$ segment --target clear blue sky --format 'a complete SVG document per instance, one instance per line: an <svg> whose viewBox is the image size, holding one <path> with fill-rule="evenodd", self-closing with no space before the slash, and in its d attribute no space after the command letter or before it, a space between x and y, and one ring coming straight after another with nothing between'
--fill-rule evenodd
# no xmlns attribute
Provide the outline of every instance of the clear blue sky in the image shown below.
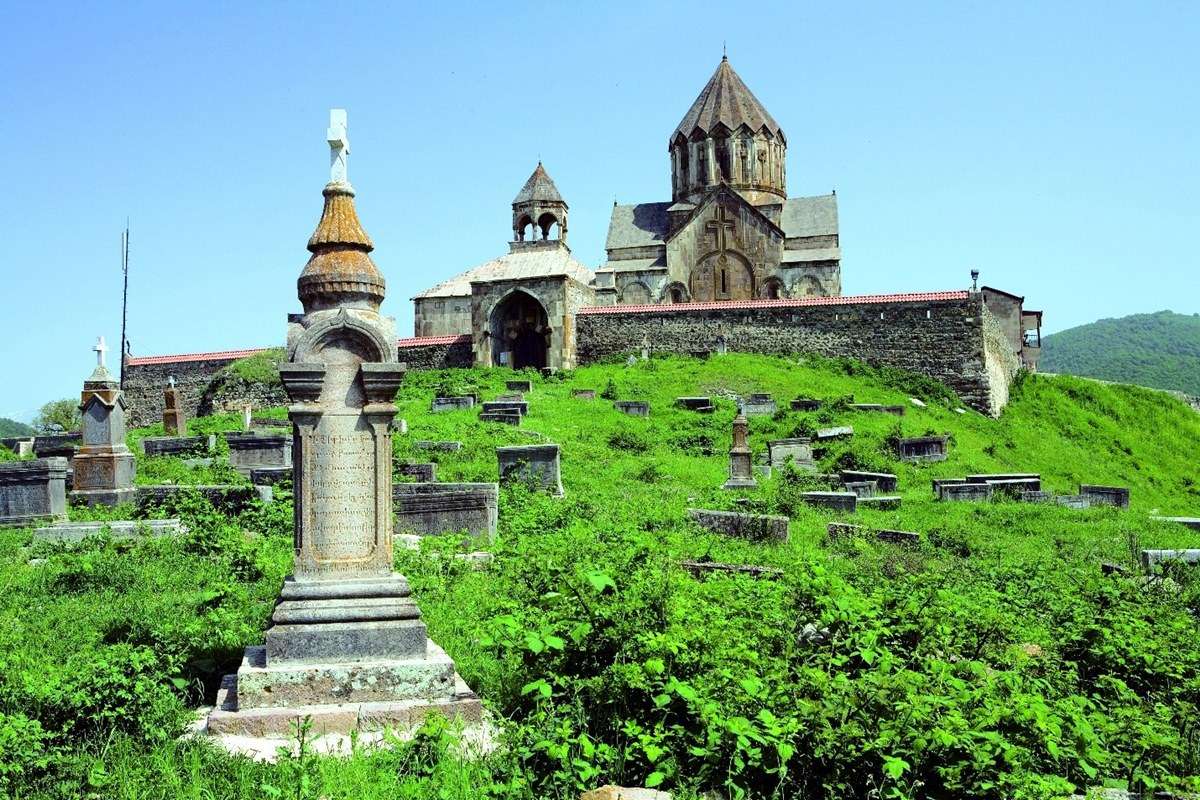
<svg viewBox="0 0 1200 800"><path fill-rule="evenodd" d="M358 209L389 285L385 309L411 334L411 294L506 250L512 199L540 156L570 205L570 240L576 256L593 267L600 263L611 203L669 199L668 136L717 65L726 39L731 63L789 135L788 190L793 197L838 190L846 294L965 287L972 265L982 270L983 282L1027 296L1027 306L1045 309L1047 332L1110 316L1159 310L1200 311L1200 44L1200 6L1193 2L1103 3L802 4L527 3L477 4L258 3L9 5L0 32L0 137L9 187L0 200L4 225L3 306L6 385L0 415L27 418L43 401L76 394L93 361L92 343L101 332L116 348L120 322L119 234L128 215L133 227L129 334L135 354L165 354L280 344L287 314L300 309L294 290L329 171L325 129L330 106L348 108Z"/></svg>

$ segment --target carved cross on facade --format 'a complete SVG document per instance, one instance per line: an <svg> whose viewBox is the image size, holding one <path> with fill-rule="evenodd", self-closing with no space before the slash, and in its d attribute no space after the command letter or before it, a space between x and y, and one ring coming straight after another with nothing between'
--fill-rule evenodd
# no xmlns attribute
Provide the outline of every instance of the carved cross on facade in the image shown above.
<svg viewBox="0 0 1200 800"><path fill-rule="evenodd" d="M714 235L714 240L717 244L719 252L723 253L728 250L728 245L727 234L733 234L735 229L735 222L727 217L727 213L724 206L718 206L717 210L716 219L710 221L705 224L706 231Z"/></svg>
<svg viewBox="0 0 1200 800"><path fill-rule="evenodd" d="M103 336L99 336L96 345L92 348L97 354L97 363L98 367L105 367L105 355L108 349Z"/></svg>
<svg viewBox="0 0 1200 800"><path fill-rule="evenodd" d="M348 184L348 175L347 158L350 152L350 144L348 138L347 112L343 109L330 109L330 122L327 134L327 140L330 147L330 183Z"/></svg>

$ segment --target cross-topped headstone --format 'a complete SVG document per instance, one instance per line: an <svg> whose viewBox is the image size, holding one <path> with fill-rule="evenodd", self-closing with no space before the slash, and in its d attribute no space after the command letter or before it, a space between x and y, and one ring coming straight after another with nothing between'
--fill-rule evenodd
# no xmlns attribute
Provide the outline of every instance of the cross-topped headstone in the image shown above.
<svg viewBox="0 0 1200 800"><path fill-rule="evenodd" d="M349 184L348 177L347 158L350 152L350 145L348 137L347 113L345 109L330 109L330 122L327 134L327 140L330 147L331 173L329 182L337 184Z"/></svg>
<svg viewBox="0 0 1200 800"><path fill-rule="evenodd" d="M169 388L175 388L176 383L173 374L168 377L168 384Z"/></svg>
<svg viewBox="0 0 1200 800"><path fill-rule="evenodd" d="M108 349L103 336L99 336L96 345L92 348L97 354L97 366L102 368L105 367L105 355Z"/></svg>

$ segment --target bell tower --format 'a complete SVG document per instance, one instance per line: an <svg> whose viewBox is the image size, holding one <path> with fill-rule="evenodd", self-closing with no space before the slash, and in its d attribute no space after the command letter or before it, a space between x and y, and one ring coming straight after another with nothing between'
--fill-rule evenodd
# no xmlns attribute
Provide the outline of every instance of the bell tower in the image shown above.
<svg viewBox="0 0 1200 800"><path fill-rule="evenodd" d="M567 219L568 207L540 161L512 203L513 217L513 239L510 245L512 251L534 247L567 247Z"/></svg>

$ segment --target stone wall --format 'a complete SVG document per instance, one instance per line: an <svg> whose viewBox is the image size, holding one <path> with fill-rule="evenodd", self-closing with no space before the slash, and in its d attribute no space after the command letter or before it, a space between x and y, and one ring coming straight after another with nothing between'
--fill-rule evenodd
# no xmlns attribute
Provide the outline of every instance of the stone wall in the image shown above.
<svg viewBox="0 0 1200 800"><path fill-rule="evenodd" d="M400 361L407 364L408 369L413 370L455 368L463 368L472 367L473 357L470 335L456 335L454 336L401 339L398 344L398 356Z"/></svg>
<svg viewBox="0 0 1200 800"><path fill-rule="evenodd" d="M588 308L579 313L576 333L579 364L638 350L643 336L650 338L655 352L688 353L700 350L717 351L717 337L723 337L729 351L771 354L811 353L834 357L853 357L878 366L890 366L927 375L948 384L971 406L986 413L998 413L1007 397L1007 384L1000 392L991 382L1011 380L1001 351L991 355L997 367L989 373L985 351L983 296L963 291L922 294L676 305L633 310L616 307Z"/></svg>
<svg viewBox="0 0 1200 800"><path fill-rule="evenodd" d="M127 421L131 428L161 422L164 405L163 391L170 376L174 376L182 409L189 420L195 418L198 414L202 399L213 377L224 367L236 360L255 354L261 350L247 350L194 355L130 358L125 365L123 387L127 405Z"/></svg>

